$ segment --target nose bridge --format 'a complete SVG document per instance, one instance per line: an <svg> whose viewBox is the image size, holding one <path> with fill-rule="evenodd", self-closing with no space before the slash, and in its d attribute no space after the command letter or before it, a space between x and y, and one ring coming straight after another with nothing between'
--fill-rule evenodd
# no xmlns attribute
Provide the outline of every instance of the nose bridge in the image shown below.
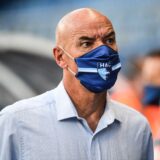
<svg viewBox="0 0 160 160"><path fill-rule="evenodd" d="M102 39L103 38L98 37L96 41L96 45L95 43L96 47L103 45L105 45L105 44Z"/></svg>
<svg viewBox="0 0 160 160"><path fill-rule="evenodd" d="M116 43L112 45L111 46L106 44L103 40L102 38L97 38L95 45L95 47L98 47L102 45L106 45L112 48L113 50L118 51L118 48Z"/></svg>

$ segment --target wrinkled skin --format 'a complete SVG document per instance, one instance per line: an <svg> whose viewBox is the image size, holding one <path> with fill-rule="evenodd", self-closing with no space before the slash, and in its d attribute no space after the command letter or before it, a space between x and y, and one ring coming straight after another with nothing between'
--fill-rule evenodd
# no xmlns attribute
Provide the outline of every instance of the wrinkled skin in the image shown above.
<svg viewBox="0 0 160 160"><path fill-rule="evenodd" d="M95 48L102 45L106 45L117 51L117 47L115 37L115 33L112 25L110 21L107 17L96 11L92 9L87 8L83 8L74 11L68 14L61 19L57 26L56 33L56 45L53 51L56 62L63 70L63 82L64 86L76 108L78 113L81 117L85 118L88 124L93 131L96 129L98 122L101 117L103 113L106 102L106 92L96 94L96 93L91 92L81 85L79 81L68 69L69 67L73 72L77 73L77 68L76 64L73 59L66 55L61 48L68 52L73 58L78 57L83 55Z"/></svg>

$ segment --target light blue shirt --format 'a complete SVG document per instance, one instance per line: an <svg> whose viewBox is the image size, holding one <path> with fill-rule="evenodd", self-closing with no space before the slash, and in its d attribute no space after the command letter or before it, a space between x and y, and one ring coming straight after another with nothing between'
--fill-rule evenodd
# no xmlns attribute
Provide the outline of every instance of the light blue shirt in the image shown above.
<svg viewBox="0 0 160 160"><path fill-rule="evenodd" d="M101 118L94 134L89 127L85 119L79 117L73 104L65 90L62 81L57 88L36 97L18 102L4 109L0 114L0 160L153 160L153 153L152 138L149 126L147 120L139 113L127 107L108 98L104 113Z"/></svg>

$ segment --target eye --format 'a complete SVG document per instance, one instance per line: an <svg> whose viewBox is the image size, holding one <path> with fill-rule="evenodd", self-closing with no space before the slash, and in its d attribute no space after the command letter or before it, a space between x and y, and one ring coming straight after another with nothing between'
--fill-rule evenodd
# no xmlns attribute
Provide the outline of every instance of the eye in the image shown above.
<svg viewBox="0 0 160 160"><path fill-rule="evenodd" d="M85 42L82 42L81 45L83 48L86 48L91 46L92 44L92 42L87 42L89 41Z"/></svg>
<svg viewBox="0 0 160 160"><path fill-rule="evenodd" d="M115 38L111 37L113 38L110 38L106 39L105 43L109 45L113 45L111 44L115 43Z"/></svg>

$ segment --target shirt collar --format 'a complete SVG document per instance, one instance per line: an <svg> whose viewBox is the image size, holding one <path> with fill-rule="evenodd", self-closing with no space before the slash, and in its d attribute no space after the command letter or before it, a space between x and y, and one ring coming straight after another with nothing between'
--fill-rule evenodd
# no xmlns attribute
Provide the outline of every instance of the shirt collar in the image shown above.
<svg viewBox="0 0 160 160"><path fill-rule="evenodd" d="M79 117L75 107L70 98L64 87L63 82L60 82L60 83L55 90L55 98L57 114L57 119L59 120L63 120L76 117L79 119ZM115 110L112 109L112 105L114 105L109 97L109 95L107 95L107 103L103 114L100 121L102 121L102 123L100 124L108 125L114 122L115 119L119 121L121 121L121 117L117 114Z"/></svg>
<svg viewBox="0 0 160 160"><path fill-rule="evenodd" d="M123 118L120 113L120 112L117 108L117 103L116 105L115 101L112 100L108 94L107 96L107 104L105 110L109 109L108 110L110 111L107 111L111 113L109 114L113 116L111 117L113 117L120 122L124 121L123 120Z"/></svg>
<svg viewBox="0 0 160 160"><path fill-rule="evenodd" d="M77 112L71 100L66 91L64 87L63 82L60 82L60 83L57 88L56 87L54 94L55 92L55 98L57 114L57 118L58 120L62 120L75 117L79 117L78 116Z"/></svg>
<svg viewBox="0 0 160 160"><path fill-rule="evenodd" d="M109 95L107 95L107 104L106 104L104 112L98 124L98 125L94 134L96 134L100 131L104 129L108 126L117 121L117 122L121 122L121 118L119 116L115 111L113 108L113 104L110 98L109 99Z"/></svg>

